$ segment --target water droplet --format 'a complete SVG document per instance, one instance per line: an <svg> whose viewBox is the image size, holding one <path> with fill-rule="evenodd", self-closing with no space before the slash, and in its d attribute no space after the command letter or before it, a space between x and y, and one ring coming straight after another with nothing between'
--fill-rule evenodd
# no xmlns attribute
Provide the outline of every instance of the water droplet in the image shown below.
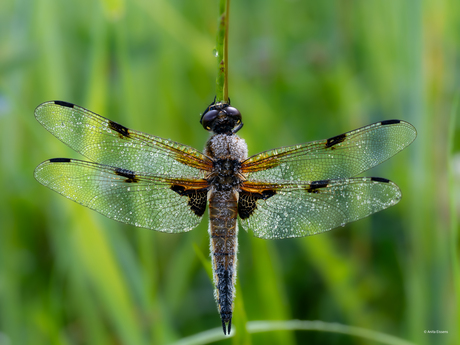
<svg viewBox="0 0 460 345"><path fill-rule="evenodd" d="M213 49L213 55L216 57L220 56L219 55L218 51L216 50L218 49Z"/></svg>

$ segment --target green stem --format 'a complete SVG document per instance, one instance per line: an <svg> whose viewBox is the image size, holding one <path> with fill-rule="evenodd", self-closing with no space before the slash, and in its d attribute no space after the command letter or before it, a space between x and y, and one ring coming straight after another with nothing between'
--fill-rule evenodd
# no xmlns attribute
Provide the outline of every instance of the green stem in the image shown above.
<svg viewBox="0 0 460 345"><path fill-rule="evenodd" d="M292 330L303 331L315 331L337 333L369 340L377 343L389 345L416 345L413 343L391 335L363 328L334 323L319 321L288 320L286 321L251 321L246 324L246 328L249 333L254 334L254 333ZM223 335L221 326L219 327L184 338L174 343L173 345L190 345L207 344L228 338L228 336ZM232 330L232 338L237 330Z"/></svg>
<svg viewBox="0 0 460 345"><path fill-rule="evenodd" d="M219 8L219 25L216 40L217 73L216 86L216 102L228 102L228 34L229 12L229 6L230 0L221 0Z"/></svg>
<svg viewBox="0 0 460 345"><path fill-rule="evenodd" d="M460 95L458 92L451 110L449 127L448 132L448 155L447 153L448 167L449 195L450 215L450 229L451 227L450 236L451 237L450 244L450 252L452 264L453 280L454 289L457 291L457 297L460 290L460 279L458 259L459 255L457 247L458 239L458 227L456 193L456 188L455 174L453 165L454 157L455 130L460 101ZM457 322L458 324L460 322L460 318L458 318L460 311L460 298L457 298ZM458 326L457 324L452 326Z"/></svg>

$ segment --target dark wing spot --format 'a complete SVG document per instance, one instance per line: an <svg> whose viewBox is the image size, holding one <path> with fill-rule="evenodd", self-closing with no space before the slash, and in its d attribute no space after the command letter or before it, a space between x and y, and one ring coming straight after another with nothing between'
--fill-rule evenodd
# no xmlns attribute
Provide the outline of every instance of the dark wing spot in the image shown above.
<svg viewBox="0 0 460 345"><path fill-rule="evenodd" d="M392 119L394 120L387 120L381 121L381 125L385 125L396 124L401 122L400 120L396 120Z"/></svg>
<svg viewBox="0 0 460 345"><path fill-rule="evenodd" d="M257 208L257 200L261 199L265 200L271 197L276 194L276 190L266 190L261 193L255 193L247 192L243 190L239 193L238 208L238 214L241 219L245 219L251 216Z"/></svg>
<svg viewBox="0 0 460 345"><path fill-rule="evenodd" d="M58 105L70 108L73 108L74 106L74 104L68 102L62 101L54 101L55 104Z"/></svg>
<svg viewBox="0 0 460 345"><path fill-rule="evenodd" d="M72 160L68 158L53 158L49 160L49 162L54 163L70 162Z"/></svg>
<svg viewBox="0 0 460 345"><path fill-rule="evenodd" d="M134 172L130 170L120 168L116 168L114 173L120 176L126 177L125 183L135 183L139 181Z"/></svg>
<svg viewBox="0 0 460 345"><path fill-rule="evenodd" d="M389 180L384 178L376 177L371 177L371 181L381 182L385 183L389 183L391 181Z"/></svg>
<svg viewBox="0 0 460 345"><path fill-rule="evenodd" d="M113 121L109 120L109 128L119 133L120 134L124 137L128 137L130 136L129 129Z"/></svg>
<svg viewBox="0 0 460 345"><path fill-rule="evenodd" d="M344 141L347 135L345 133L334 137L327 139L326 144L326 148L328 148L333 147L333 146L338 144Z"/></svg>
<svg viewBox="0 0 460 345"><path fill-rule="evenodd" d="M266 190L262 192L262 199L266 200L267 199L270 197L271 197L276 194L276 191L272 190Z"/></svg>
<svg viewBox="0 0 460 345"><path fill-rule="evenodd" d="M319 189L327 187L330 181L331 180L320 180L316 181L313 181L306 189L307 192L312 193L319 193Z"/></svg>
<svg viewBox="0 0 460 345"><path fill-rule="evenodd" d="M186 195L185 188L185 187L178 185L173 185L171 186L171 190L172 190L182 196Z"/></svg>
<svg viewBox="0 0 460 345"><path fill-rule="evenodd" d="M199 217L203 216L206 209L208 188L204 188L196 190L197 189L187 189L183 186L177 185L172 185L170 189L182 196L187 196L189 199L188 204L193 212Z"/></svg>
<svg viewBox="0 0 460 345"><path fill-rule="evenodd" d="M319 180L317 181L313 181L310 185L310 187L317 188L323 188L327 186L330 182L330 180Z"/></svg>

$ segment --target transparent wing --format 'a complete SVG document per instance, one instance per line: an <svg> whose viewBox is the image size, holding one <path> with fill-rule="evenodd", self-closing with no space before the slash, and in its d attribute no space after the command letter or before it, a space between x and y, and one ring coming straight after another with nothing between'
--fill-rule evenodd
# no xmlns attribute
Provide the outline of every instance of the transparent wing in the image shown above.
<svg viewBox="0 0 460 345"><path fill-rule="evenodd" d="M398 120L389 120L376 123L327 139L288 147L284 147L260 153L247 159L242 165L242 171L246 176L248 180L274 183L281 180L294 181L312 181L353 177L377 165L391 157L409 145L416 138L416 130L411 124Z"/></svg>
<svg viewBox="0 0 460 345"><path fill-rule="evenodd" d="M176 178L203 178L212 165L211 161L200 152L191 147L144 133L132 130L76 105L60 101L51 101L39 105L35 111L35 117L44 127L64 143L91 160L104 164L158 176L168 176Z"/></svg>
<svg viewBox="0 0 460 345"><path fill-rule="evenodd" d="M348 179L317 181L310 184L290 185L249 184L243 188L239 203L239 211L244 208L246 203L246 216L239 212L242 225L246 231L252 230L256 237L267 239L278 239L307 236L324 232L353 221L361 219L398 203L401 197L401 193L397 185L388 180L380 178L354 178ZM253 192L245 194L245 188Z"/></svg>
<svg viewBox="0 0 460 345"><path fill-rule="evenodd" d="M43 162L36 169L34 173L36 179L42 184L64 196L80 204L96 211L111 219L136 226L171 233L189 231L198 225L206 207L206 181L178 180L141 175L132 171L78 160L57 158ZM188 188L191 193L185 193Z"/></svg>

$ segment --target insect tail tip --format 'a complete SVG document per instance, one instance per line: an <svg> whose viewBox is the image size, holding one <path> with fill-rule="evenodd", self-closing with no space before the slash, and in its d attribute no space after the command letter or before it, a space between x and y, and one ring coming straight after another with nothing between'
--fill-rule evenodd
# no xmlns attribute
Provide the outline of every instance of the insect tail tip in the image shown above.
<svg viewBox="0 0 460 345"><path fill-rule="evenodd" d="M223 330L224 335L228 334L226 332L226 325L224 320L222 320L222 324Z"/></svg>
<svg viewBox="0 0 460 345"><path fill-rule="evenodd" d="M224 335L230 335L231 331L231 319L227 321L222 320L222 324L223 330ZM225 323L228 322L228 325Z"/></svg>

